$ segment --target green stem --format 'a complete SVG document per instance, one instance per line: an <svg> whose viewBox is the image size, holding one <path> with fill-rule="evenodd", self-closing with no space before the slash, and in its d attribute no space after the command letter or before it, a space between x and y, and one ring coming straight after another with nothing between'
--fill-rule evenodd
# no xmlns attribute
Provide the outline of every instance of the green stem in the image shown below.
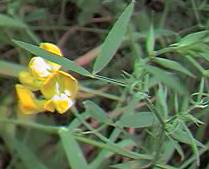
<svg viewBox="0 0 209 169"><path fill-rule="evenodd" d="M0 119L0 123L7 123L11 124L18 125L26 127L28 127L40 130L51 133L57 133L59 131L60 127L48 126L36 123L26 122L21 120L5 119Z"/></svg>
<svg viewBox="0 0 209 169"><path fill-rule="evenodd" d="M159 112L158 112L148 98L147 100L146 98L146 102L148 107L156 116L161 124L160 135L159 133L157 145L156 152L155 156L153 160L153 167L155 167L157 162L158 162L158 161L160 154L162 146L162 144L164 141L164 137L165 125L166 125Z"/></svg>
<svg viewBox="0 0 209 169"><path fill-rule="evenodd" d="M114 146L111 146L105 143L103 143L89 139L85 137L80 137L82 136L75 135L75 138L79 141L83 142L84 143L90 144L103 149L106 149L117 154L119 154L130 158L130 157L134 159L144 159L151 160L152 158L152 156L148 155L140 154L126 150L121 148L122 147L116 146L118 147Z"/></svg>
<svg viewBox="0 0 209 169"><path fill-rule="evenodd" d="M121 102L123 100L119 97L108 93L104 93L98 90L91 89L83 86L80 86L80 90L85 92L93 94L104 97L109 99L114 100Z"/></svg>
<svg viewBox="0 0 209 169"><path fill-rule="evenodd" d="M93 140L85 137L79 136L78 134L74 133L73 134L75 138L75 139L84 143L93 145L97 147L106 149L117 154L118 154L134 159L144 159L151 160L153 157L149 155L136 153L123 149L117 145L111 146L111 144L104 143L96 141ZM70 130L66 127L62 126L58 127L48 126L40 124L35 123L31 123L18 120L8 119L0 119L0 123L19 125L26 127L30 127L31 128L36 129L47 132L53 134L58 134L60 130Z"/></svg>
<svg viewBox="0 0 209 169"><path fill-rule="evenodd" d="M169 52L173 52L177 50L179 48L175 47L169 47L161 49L157 51L156 50L154 56L158 56Z"/></svg>

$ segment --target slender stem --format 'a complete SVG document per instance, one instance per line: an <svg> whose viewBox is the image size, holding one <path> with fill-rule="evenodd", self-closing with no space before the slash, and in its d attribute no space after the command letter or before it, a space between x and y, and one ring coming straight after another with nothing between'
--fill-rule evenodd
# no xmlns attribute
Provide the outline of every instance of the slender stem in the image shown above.
<svg viewBox="0 0 209 169"><path fill-rule="evenodd" d="M79 135L74 135L77 140L82 142L85 143L93 145L97 147L98 147L109 150L112 152L117 153L115 154L120 154L122 155L130 158L130 157L134 159L143 159L152 160L153 157L149 155L134 153L136 152L132 152L125 149L123 149L117 145L118 146L111 146L105 143L103 143L89 139L85 137L77 136Z"/></svg>
<svg viewBox="0 0 209 169"><path fill-rule="evenodd" d="M112 152L125 156L130 158L137 159L144 159L151 160L153 157L149 155L132 152L122 148L115 144L114 145L100 142L84 137L77 135L79 134L73 133L74 136L76 140L102 148L109 150ZM61 129L62 131L64 127L65 130L70 130L66 127L61 126L59 127L48 126L44 125L35 123L31 123L18 120L8 119L0 119L0 123L7 123L16 125L20 125L25 127L29 127L43 131L55 134L58 134Z"/></svg>
<svg viewBox="0 0 209 169"><path fill-rule="evenodd" d="M155 156L153 160L153 167L155 166L159 158L162 146L162 144L164 141L164 137L165 123L160 114L155 108L152 103L151 103L149 99L146 99L147 105L150 110L155 114L161 124L160 134L159 135L157 145L156 152Z"/></svg>
<svg viewBox="0 0 209 169"><path fill-rule="evenodd" d="M93 94L104 97L109 99L114 100L121 102L123 100L119 97L108 93L104 93L98 90L92 89L82 86L80 86L80 90L85 92Z"/></svg>
<svg viewBox="0 0 209 169"><path fill-rule="evenodd" d="M177 47L166 47L168 48L164 48L157 51L155 51L155 56L158 56L169 52L173 52L177 50Z"/></svg>
<svg viewBox="0 0 209 169"><path fill-rule="evenodd" d="M60 127L49 126L36 123L26 122L21 120L5 119L0 119L0 123L7 123L11 124L18 125L26 127L28 127L40 130L51 133L57 133L60 128Z"/></svg>
<svg viewBox="0 0 209 169"><path fill-rule="evenodd" d="M149 109L154 113L161 124L161 125L164 129L165 126L165 123L160 114L155 108L149 99L145 99L146 102Z"/></svg>

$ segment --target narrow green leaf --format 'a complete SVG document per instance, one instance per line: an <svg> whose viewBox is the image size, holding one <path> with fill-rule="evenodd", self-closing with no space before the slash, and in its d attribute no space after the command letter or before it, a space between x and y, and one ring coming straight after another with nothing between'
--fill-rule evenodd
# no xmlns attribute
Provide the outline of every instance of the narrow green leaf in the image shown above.
<svg viewBox="0 0 209 169"><path fill-rule="evenodd" d="M151 112L141 112L133 114L129 114L122 116L122 118L116 122L118 123L118 124L124 127L129 127L138 128L149 127L157 123L157 119L153 113Z"/></svg>
<svg viewBox="0 0 209 169"><path fill-rule="evenodd" d="M145 68L148 72L154 75L156 79L157 78L160 81L164 83L164 84L180 93L180 94L187 93L187 91L185 87L183 85L176 77L171 74L168 73L161 69L154 66L146 65Z"/></svg>
<svg viewBox="0 0 209 169"><path fill-rule="evenodd" d="M115 153L116 154L123 155L121 156L127 157L133 159L143 159L150 160L154 158L150 155L137 153L137 152L127 150L121 147L117 144L113 144L100 142L88 139L84 137L79 136L75 136L75 138L79 141L89 144L93 145L100 148L108 150Z"/></svg>
<svg viewBox="0 0 209 169"><path fill-rule="evenodd" d="M151 23L150 27L147 37L146 42L146 46L148 54L150 54L154 51L155 39L155 38L153 26Z"/></svg>
<svg viewBox="0 0 209 169"><path fill-rule="evenodd" d="M191 138L188 134L188 132L187 132L181 128L176 128L174 129L175 131L171 133L171 136L178 141L182 143L189 144L187 145L191 145L193 144L193 140L191 140ZM197 146L201 147L205 147L204 146L201 142L197 141L194 137L195 143L196 141Z"/></svg>
<svg viewBox="0 0 209 169"><path fill-rule="evenodd" d="M109 123L110 121L110 120L107 116L103 109L98 106L98 105L93 102L89 100L88 100L84 102L83 101L86 111L87 112L92 115L92 117L103 123Z"/></svg>
<svg viewBox="0 0 209 169"><path fill-rule="evenodd" d="M209 31L202 31L198 32L192 33L182 38L176 45L180 47L187 46L200 42L202 42L204 38L205 38L209 35Z"/></svg>
<svg viewBox="0 0 209 169"><path fill-rule="evenodd" d="M109 63L113 56L116 52L120 45L122 41L127 29L129 21L133 12L134 6L134 2L132 1L126 8L123 12L119 18L116 22L106 38L102 46L100 53L95 62L93 69L93 74L95 74L99 72Z"/></svg>
<svg viewBox="0 0 209 169"><path fill-rule="evenodd" d="M77 65L72 61L64 57L57 57L57 55L51 53L45 50L38 47L39 46L32 45L28 43L23 42L21 41L13 40L14 43L18 46L28 51L37 56L39 56L49 60L50 61L54 62L63 66L65 69L73 71L80 74L84 76L92 77L92 74L82 67Z"/></svg>
<svg viewBox="0 0 209 169"><path fill-rule="evenodd" d="M88 166L85 158L83 154L81 149L80 149L79 145L75 139L73 135L73 134L70 133L72 132L64 128L62 129L60 129L59 133L62 145L65 151L69 164L71 167L71 169L88 169Z"/></svg>
<svg viewBox="0 0 209 169"><path fill-rule="evenodd" d="M0 14L0 27L4 27L15 28L19 28L23 29L21 28L26 28L26 25L22 22L19 20L13 18L6 15Z"/></svg>
<svg viewBox="0 0 209 169"><path fill-rule="evenodd" d="M12 63L5 61L0 60L0 75L15 77L18 77L19 72L24 70L27 69L23 66L13 63Z"/></svg>
<svg viewBox="0 0 209 169"><path fill-rule="evenodd" d="M166 120L168 116L168 112L167 97L167 93L168 95L166 87L165 89L161 86L163 85L159 85L159 88L157 94L156 104L156 108L157 108L159 112L163 112L161 114L163 115Z"/></svg>
<svg viewBox="0 0 209 169"><path fill-rule="evenodd" d="M173 70L178 71L192 77L194 77L194 75L188 70L180 64L179 63L172 60L167 59L163 58L156 57L154 60L155 62L166 68Z"/></svg>

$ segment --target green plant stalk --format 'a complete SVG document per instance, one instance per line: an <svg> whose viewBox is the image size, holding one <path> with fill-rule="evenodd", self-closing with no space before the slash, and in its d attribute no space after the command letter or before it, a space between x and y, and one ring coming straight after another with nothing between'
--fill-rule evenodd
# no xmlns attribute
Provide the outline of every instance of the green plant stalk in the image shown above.
<svg viewBox="0 0 209 169"><path fill-rule="evenodd" d="M40 124L27 122L21 120L5 119L0 119L0 123L7 123L15 125L18 125L31 128L41 130L49 133L53 133L56 134L59 130L60 127L48 126Z"/></svg>
<svg viewBox="0 0 209 169"><path fill-rule="evenodd" d="M90 144L100 148L103 148L115 153L128 157L130 157L134 159L143 159L152 160L153 157L149 155L144 154L140 154L123 149L116 145L117 146L109 146L105 143L100 142L90 139L86 137L83 137L75 133L73 133L73 134L77 140L87 144ZM40 124L34 123L29 123L24 121L9 119L0 119L0 123L11 124L18 125L35 129L46 132L52 134L57 134L61 131L59 130L69 130L67 127L63 126L53 127L55 126L48 126Z"/></svg>
<svg viewBox="0 0 209 169"><path fill-rule="evenodd" d="M96 131L95 132L92 133L94 134L100 139L104 142L107 143L109 143L109 140L98 132L91 126L84 120L83 119L81 115L80 115L75 107L72 107L72 111L73 113L76 117L77 118L83 123L88 130L92 131ZM113 144L112 142L111 144Z"/></svg>
<svg viewBox="0 0 209 169"><path fill-rule="evenodd" d="M80 90L88 93L92 93L92 94L100 96L113 100L121 102L123 100L119 97L108 93L104 93L100 91L92 89L82 86L80 86Z"/></svg>
<svg viewBox="0 0 209 169"><path fill-rule="evenodd" d="M156 116L161 124L161 127L159 136L157 142L157 146L156 153L153 160L153 167L156 166L157 163L159 158L162 146L163 140L164 142L164 138L165 134L164 136L165 127L166 125L159 112L158 112L150 101L149 99L144 100L146 101L148 107Z"/></svg>

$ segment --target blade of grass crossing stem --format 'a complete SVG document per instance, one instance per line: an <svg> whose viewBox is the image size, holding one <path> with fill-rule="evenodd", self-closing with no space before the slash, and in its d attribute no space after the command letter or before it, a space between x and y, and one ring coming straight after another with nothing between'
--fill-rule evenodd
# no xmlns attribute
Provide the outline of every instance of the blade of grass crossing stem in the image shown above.
<svg viewBox="0 0 209 169"><path fill-rule="evenodd" d="M64 128L60 130L59 133L61 140L62 145L66 154L69 164L71 167L71 169L87 169L89 168L87 164L86 159L85 159L81 149L80 149L79 145L76 140L75 140L73 135L72 135L70 131Z"/></svg>
<svg viewBox="0 0 209 169"><path fill-rule="evenodd" d="M26 68L23 66L13 63L12 63L5 61L0 61L0 75L15 77L18 77L18 75L20 71L24 71Z"/></svg>
<svg viewBox="0 0 209 169"><path fill-rule="evenodd" d="M102 46L100 53L95 62L93 69L93 74L95 74L99 72L109 63L113 56L116 52L120 45L126 32L131 16L133 12L134 6L134 1L132 1L126 8L123 12L119 18L113 26L106 38Z"/></svg>
<svg viewBox="0 0 209 169"><path fill-rule="evenodd" d="M84 76L92 77L92 74L82 67L77 65L72 61L64 57L61 57L51 53L45 50L40 48L37 46L27 43L21 41L13 40L14 43L18 46L24 49L37 56L43 57L43 58L56 63L61 65L68 70L74 71L75 72Z"/></svg>

